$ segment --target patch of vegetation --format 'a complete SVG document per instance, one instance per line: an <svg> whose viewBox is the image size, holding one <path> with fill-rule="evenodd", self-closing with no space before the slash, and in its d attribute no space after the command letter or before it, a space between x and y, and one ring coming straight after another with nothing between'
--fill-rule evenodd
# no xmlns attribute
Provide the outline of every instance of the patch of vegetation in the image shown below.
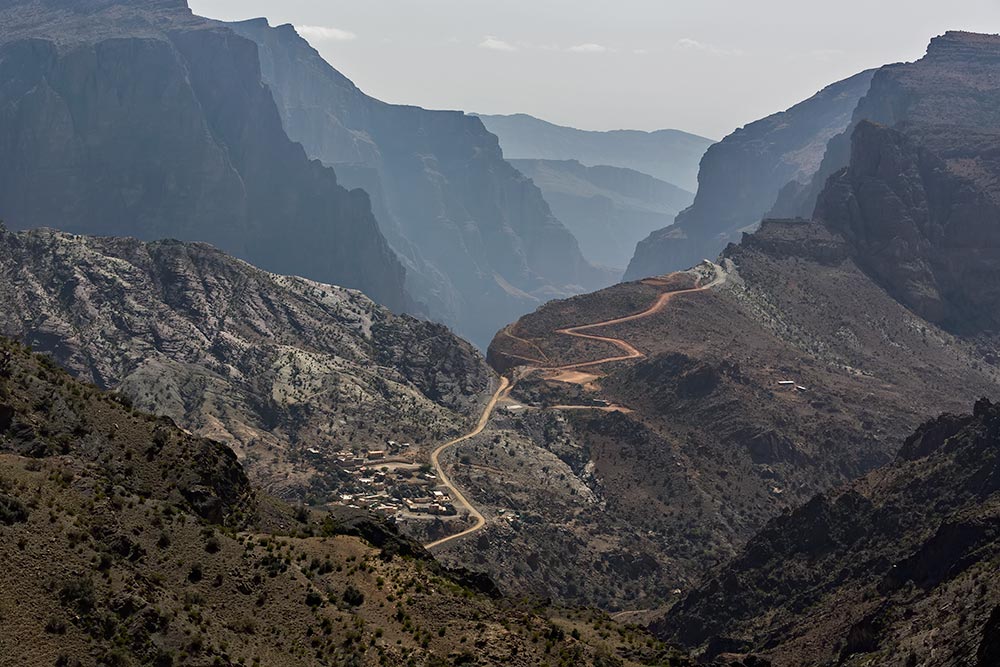
<svg viewBox="0 0 1000 667"><path fill-rule="evenodd" d="M0 494L0 525L10 526L19 523L24 523L28 518L28 510L25 505L16 498L5 494Z"/></svg>

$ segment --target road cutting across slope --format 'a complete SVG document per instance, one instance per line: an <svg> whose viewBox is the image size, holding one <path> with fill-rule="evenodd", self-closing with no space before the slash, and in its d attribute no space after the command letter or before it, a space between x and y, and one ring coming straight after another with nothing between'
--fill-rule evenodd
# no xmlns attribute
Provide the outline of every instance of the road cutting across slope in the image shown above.
<svg viewBox="0 0 1000 667"><path fill-rule="evenodd" d="M510 381L507 377L502 377L498 388L485 407L474 429L468 433L444 444L435 449L431 455L431 463L437 474L442 486L446 487L452 494L454 499L466 507L475 521L474 525L464 531L430 543L425 545L425 549L431 549L465 536L476 532L484 527L486 523L485 517L469 501L459 488L451 482L439 460L441 454L448 449L460 443L479 435L486 427L499 401L507 395L512 387Z"/></svg>
<svg viewBox="0 0 1000 667"><path fill-rule="evenodd" d="M715 276L709 283L688 289L666 292L660 295L652 306L638 313L595 323L560 329L555 333L574 337L605 342L614 345L625 353L596 360L559 366L536 365L521 367L528 373L540 370L552 372L568 372L590 367L634 359L645 358L645 354L626 341L618 338L582 333L589 330L616 325L643 319L659 313L676 296L709 290L725 281L725 274L715 263L710 263ZM431 462L442 483L476 520L473 526L461 532L425 545L428 550L477 532L486 526L486 519L448 478L439 460L440 454L450 448L483 433L499 401L509 395L515 383L506 377L502 377L500 386L486 406L475 428L467 434L441 445L431 453ZM559 405L552 409L571 410L596 410L629 412L627 408L614 405ZM532 347L547 359L547 355L533 342L516 336L509 328L503 332L509 337ZM514 358L529 359L516 355L509 355Z"/></svg>
<svg viewBox="0 0 1000 667"><path fill-rule="evenodd" d="M716 276L709 283L692 288L667 292L660 295L654 304L645 310L631 315L607 320L600 322L561 329L555 332L563 335L609 343L621 349L625 354L603 358L597 360L560 366L549 369L555 371L565 371L574 370L634 359L644 358L646 355L625 340L617 338L584 333L584 331L616 325L643 319L661 312L675 296L705 291L719 285L724 279L724 274L715 264L711 265Z"/></svg>

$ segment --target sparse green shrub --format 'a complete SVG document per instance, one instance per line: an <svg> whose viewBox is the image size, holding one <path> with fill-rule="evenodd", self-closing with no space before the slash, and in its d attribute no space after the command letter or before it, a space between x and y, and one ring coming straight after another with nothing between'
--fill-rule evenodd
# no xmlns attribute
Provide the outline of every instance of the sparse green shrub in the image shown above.
<svg viewBox="0 0 1000 667"><path fill-rule="evenodd" d="M63 619L56 617L51 617L47 622L45 626L45 631L50 634L62 635L65 634L67 628L66 623Z"/></svg>
<svg viewBox="0 0 1000 667"><path fill-rule="evenodd" d="M10 526L16 523L22 523L28 520L28 509L17 498L4 494L0 494L0 525Z"/></svg>
<svg viewBox="0 0 1000 667"><path fill-rule="evenodd" d="M365 597L363 593L359 589L354 586L349 584L346 588L343 595L344 602L351 606L357 607L362 605L364 603Z"/></svg>
<svg viewBox="0 0 1000 667"><path fill-rule="evenodd" d="M62 584L59 591L59 598L63 605L74 608L81 614L89 614L96 607L96 601L93 584L92 580L85 578L71 578Z"/></svg>

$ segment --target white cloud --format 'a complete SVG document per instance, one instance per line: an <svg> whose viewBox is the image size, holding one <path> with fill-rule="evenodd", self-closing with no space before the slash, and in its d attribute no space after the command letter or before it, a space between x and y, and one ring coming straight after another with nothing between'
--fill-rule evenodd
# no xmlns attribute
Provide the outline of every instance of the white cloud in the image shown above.
<svg viewBox="0 0 1000 667"><path fill-rule="evenodd" d="M712 44L702 42L689 38L682 38L675 44L675 48L679 50L699 51L719 56L737 56L742 55L742 51L722 48Z"/></svg>
<svg viewBox="0 0 1000 667"><path fill-rule="evenodd" d="M494 36L487 35L484 39L478 46L481 48L498 51L509 52L517 51L517 47L509 43Z"/></svg>
<svg viewBox="0 0 1000 667"><path fill-rule="evenodd" d="M299 34L308 39L312 39L338 41L349 41L357 39L357 35L349 31L332 27L303 25L296 28Z"/></svg>
<svg viewBox="0 0 1000 667"><path fill-rule="evenodd" d="M609 49L602 45L594 43L586 43L570 47L567 51L574 53L605 53L609 51Z"/></svg>

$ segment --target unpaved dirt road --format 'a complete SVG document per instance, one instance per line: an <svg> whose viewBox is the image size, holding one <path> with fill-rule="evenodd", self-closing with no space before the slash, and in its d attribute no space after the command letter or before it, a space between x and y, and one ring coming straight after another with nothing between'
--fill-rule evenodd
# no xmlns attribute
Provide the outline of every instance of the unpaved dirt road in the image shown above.
<svg viewBox="0 0 1000 667"><path fill-rule="evenodd" d="M468 500L458 487L451 482L439 459L441 454L448 449L460 443L479 435L486 427L500 399L509 394L511 387L510 380L506 377L502 377L498 388L485 407L474 429L468 433L444 444L435 449L431 455L431 463L442 485L448 489L457 503L464 505L475 520L474 525L467 530L430 543L425 545L428 550L476 532L484 527L486 522L485 518Z"/></svg>
<svg viewBox="0 0 1000 667"><path fill-rule="evenodd" d="M633 359L644 358L645 354L623 339L583 333L584 331L616 325L643 319L661 312L673 298L682 295L705 291L719 285L724 279L724 274L716 265L712 264L715 274L713 280L704 285L688 289L662 293L653 305L645 310L631 315L579 326L560 329L555 332L564 335L609 343L621 349L625 354L591 361L572 364L557 367L550 369L556 371L567 371Z"/></svg>
<svg viewBox="0 0 1000 667"><path fill-rule="evenodd" d="M605 342L618 347L625 354L584 362L560 366L533 365L526 368L528 372L539 370L564 374L596 366L635 359L644 358L645 354L626 341L618 338L582 333L590 330L640 320L661 312L673 298L681 295L706 291L725 282L725 274L715 263L711 263L715 277L708 283L689 289L666 292L660 295L652 306L638 313L595 323L560 329L556 333L569 336ZM465 435L440 446L431 453L431 462L442 484L452 493L454 498L467 508L471 516L475 518L475 525L461 532L425 545L428 550L477 532L486 526L486 519L468 500L465 496L449 479L439 460L442 452L483 432L500 400L508 395L513 387L512 381L502 376L500 386L486 406L475 428ZM628 408L614 405L601 406L571 405L560 405L553 408L563 410L593 410L629 412ZM533 342L516 336L508 329L506 335L532 347L547 359L547 355ZM535 363L539 360L517 357Z"/></svg>

